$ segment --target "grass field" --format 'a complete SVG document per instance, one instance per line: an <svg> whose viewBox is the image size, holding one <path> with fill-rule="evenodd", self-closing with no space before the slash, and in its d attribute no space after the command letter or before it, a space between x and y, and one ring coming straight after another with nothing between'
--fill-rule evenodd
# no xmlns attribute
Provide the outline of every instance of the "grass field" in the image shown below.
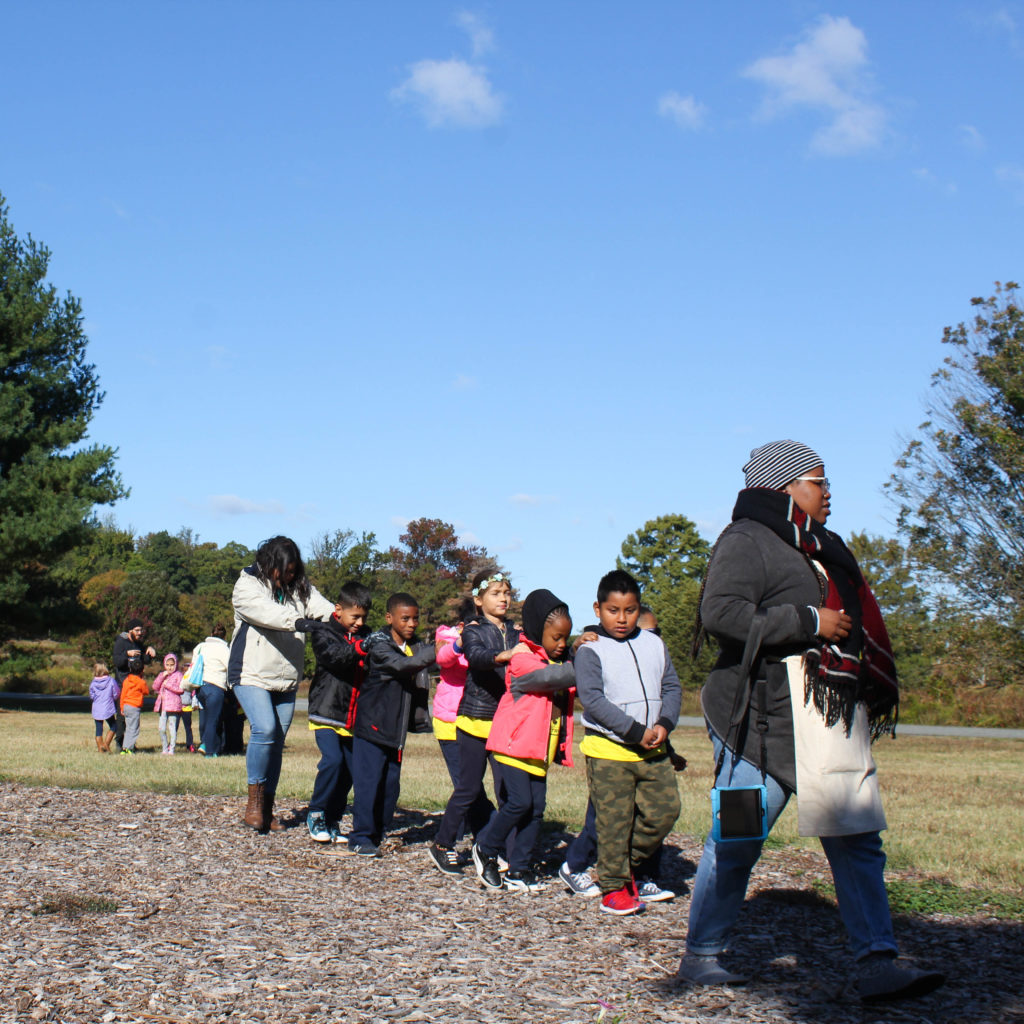
<svg viewBox="0 0 1024 1024"><path fill-rule="evenodd" d="M875 749L890 828L885 837L890 868L916 873L933 882L1024 896L1024 741L905 736L877 743ZM161 758L156 714L144 714L138 755L132 758L103 755L95 750L92 721L87 715L0 711L0 781L101 790L245 796L244 757L209 759L187 754ZM702 730L681 728L673 734L674 745L691 763L679 777L682 808L676 831L703 837L709 824L710 746ZM410 736L403 769L401 805L426 810L442 810L451 789L447 772L432 735ZM319 754L300 711L288 738L278 798L302 804L309 796ZM551 771L546 819L578 830L586 804L586 788L581 757L576 768ZM768 842L773 846L818 847L817 841L796 835L796 808L791 802Z"/></svg>

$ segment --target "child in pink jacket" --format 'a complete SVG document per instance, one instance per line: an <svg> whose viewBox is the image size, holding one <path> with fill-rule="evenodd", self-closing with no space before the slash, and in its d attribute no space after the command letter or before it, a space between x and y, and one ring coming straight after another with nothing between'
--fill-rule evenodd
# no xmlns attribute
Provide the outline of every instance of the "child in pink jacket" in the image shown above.
<svg viewBox="0 0 1024 1024"><path fill-rule="evenodd" d="M468 667L468 663L460 645L464 617L473 613L471 602L464 602L459 611L460 620L455 626L437 626L434 638L437 664L440 671L440 679L434 695L432 717L433 730L450 775L454 787L457 783L459 761L455 722L459 705L463 695ZM459 839L463 835L460 828Z"/></svg>
<svg viewBox="0 0 1024 1024"><path fill-rule="evenodd" d="M479 877L488 887L532 891L542 887L530 866L532 850L539 833L546 801L546 778L549 765L556 762L571 766L573 723L572 708L575 677L572 665L565 662L572 625L567 606L548 590L535 590L528 595L522 608L523 630L521 638L530 651L513 656L506 671L506 692L500 700L486 745L501 764L507 799L480 834L471 854ZM516 833L509 854L509 868L502 881L497 861L514 829Z"/></svg>
<svg viewBox="0 0 1024 1024"><path fill-rule="evenodd" d="M177 730L182 711L182 674L178 669L178 661L175 654L169 652L164 659L164 669L156 678L153 685L153 691L158 694L153 711L160 711L159 730L162 742L162 753L166 755L174 755Z"/></svg>

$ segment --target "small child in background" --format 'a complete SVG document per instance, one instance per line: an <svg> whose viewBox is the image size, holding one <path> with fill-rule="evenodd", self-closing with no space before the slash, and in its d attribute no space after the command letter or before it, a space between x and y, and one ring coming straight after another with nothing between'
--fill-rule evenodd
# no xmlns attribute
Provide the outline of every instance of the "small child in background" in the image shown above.
<svg viewBox="0 0 1024 1024"><path fill-rule="evenodd" d="M419 622L419 603L409 594L401 592L390 595L386 607L386 629L372 634L363 645L368 655L365 676L357 702L352 745L352 769L354 796L353 827L348 840L348 853L368 857L380 857L379 845L391 824L399 795L402 753L413 712L413 693L419 671L434 664L435 652L433 643L412 645Z"/></svg>
<svg viewBox="0 0 1024 1024"><path fill-rule="evenodd" d="M679 680L664 643L656 635L639 629L640 591L636 580L623 570L614 570L600 579L594 610L599 620L597 639L579 647L575 661L577 685L586 733L580 748L586 757L587 774L598 839L598 867L602 912L619 915L636 914L644 909L633 872L658 848L677 818L681 804L666 746L667 737L678 721L681 695Z"/></svg>
<svg viewBox="0 0 1024 1024"><path fill-rule="evenodd" d="M548 590L531 591L523 603L521 641L529 651L513 655L506 672L507 691L500 700L487 741L487 748L501 764L506 799L475 842L471 855L479 877L487 887L532 892L542 887L531 867L531 855L540 831L546 800L547 771L552 762L572 767L573 703L572 690L575 680L572 665L564 662L572 627L567 605ZM514 829L516 833L509 852L509 867L503 882L498 862Z"/></svg>
<svg viewBox="0 0 1024 1024"><path fill-rule="evenodd" d="M199 702L197 689L187 684L186 678L190 666L186 666L182 674L182 684L180 720L184 730L184 739L186 748L189 753L197 753L198 749L195 744L192 726L192 715L193 709L201 709Z"/></svg>
<svg viewBox="0 0 1024 1024"><path fill-rule="evenodd" d="M159 730L162 742L162 754L173 755L175 751L177 730L182 708L182 675L177 666L177 656L171 652L164 656L163 670L154 681L153 692L159 694L153 708L160 713Z"/></svg>
<svg viewBox="0 0 1024 1024"><path fill-rule="evenodd" d="M90 683L89 694L92 703L91 712L95 725L95 740L98 751L105 753L110 752L110 744L116 733L116 702L121 689L114 677L110 675L106 664L98 662L94 664L94 677ZM103 736L103 726L105 722L109 731L105 739Z"/></svg>
<svg viewBox="0 0 1024 1024"><path fill-rule="evenodd" d="M127 659L128 672L121 684L120 709L125 721L125 732L121 755L134 755L140 731L142 706L144 697L150 692L148 685L141 674L143 664L141 656L134 655Z"/></svg>
<svg viewBox="0 0 1024 1024"><path fill-rule="evenodd" d="M352 738L358 700L364 676L365 654L362 642L370 633L364 624L373 602L369 589L356 581L345 583L339 592L333 615L326 623L316 623L311 633L316 669L309 689L308 724L321 755L307 812L307 829L312 840L319 843L342 843L347 841L339 829L352 785Z"/></svg>

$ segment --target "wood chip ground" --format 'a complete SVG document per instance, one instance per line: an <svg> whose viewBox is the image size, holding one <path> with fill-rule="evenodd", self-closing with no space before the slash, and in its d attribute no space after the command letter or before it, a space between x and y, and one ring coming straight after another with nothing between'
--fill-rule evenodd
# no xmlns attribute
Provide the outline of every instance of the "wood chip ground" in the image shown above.
<svg viewBox="0 0 1024 1024"><path fill-rule="evenodd" d="M820 855L770 849L756 870L729 962L753 976L747 988L691 989L673 981L686 933L688 889L700 850L689 836L670 836L665 880L684 894L637 917L618 918L600 913L596 901L570 895L556 879L535 895L484 891L470 866L459 880L444 876L428 860L425 844L437 825L433 816L404 810L380 860L330 855L311 842L294 806L296 826L279 835L258 836L241 828L239 799L65 790L0 784L0 827L3 861L0 877L0 1021L179 1022L525 1022L560 1024L675 1022L1023 1022L1024 925L977 919L899 918L896 925L905 957L949 972L947 987L918 1002L865 1009L856 1000L837 912L812 886L829 872ZM544 866L554 874L566 835L547 832Z"/></svg>

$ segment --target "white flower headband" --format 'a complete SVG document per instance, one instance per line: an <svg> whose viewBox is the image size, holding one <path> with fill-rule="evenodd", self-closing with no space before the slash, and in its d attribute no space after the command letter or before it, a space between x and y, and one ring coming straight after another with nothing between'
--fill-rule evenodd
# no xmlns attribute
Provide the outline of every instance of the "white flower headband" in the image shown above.
<svg viewBox="0 0 1024 1024"><path fill-rule="evenodd" d="M510 577L500 571L484 580L476 587L472 589L472 596L476 597L482 595L488 588L491 584L503 582L510 585Z"/></svg>

